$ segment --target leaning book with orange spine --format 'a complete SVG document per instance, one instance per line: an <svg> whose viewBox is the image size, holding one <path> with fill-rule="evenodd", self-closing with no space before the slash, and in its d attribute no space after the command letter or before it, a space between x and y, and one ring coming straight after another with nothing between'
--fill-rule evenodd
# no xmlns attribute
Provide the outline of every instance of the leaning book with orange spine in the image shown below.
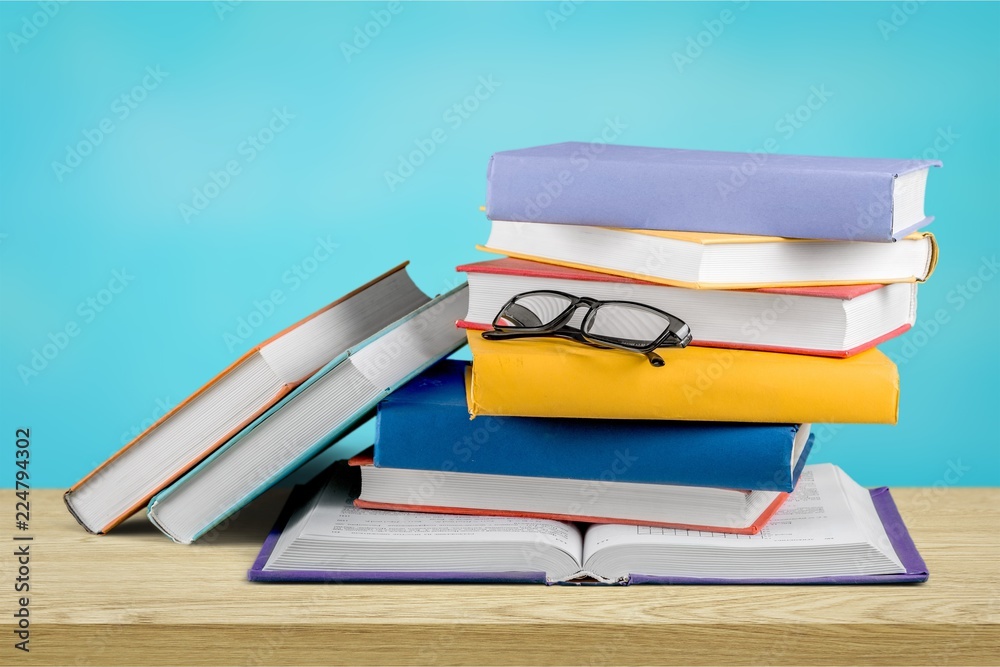
<svg viewBox="0 0 1000 667"><path fill-rule="evenodd" d="M329 361L430 300L411 280L403 263L303 319L247 352L68 490L64 499L72 515L88 532L104 534L146 505L153 496L175 481L278 402Z"/></svg>

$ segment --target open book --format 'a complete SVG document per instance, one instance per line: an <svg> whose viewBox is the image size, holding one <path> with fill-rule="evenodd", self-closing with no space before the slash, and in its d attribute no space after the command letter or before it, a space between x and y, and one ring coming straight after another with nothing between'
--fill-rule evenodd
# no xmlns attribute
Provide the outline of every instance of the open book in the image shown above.
<svg viewBox="0 0 1000 667"><path fill-rule="evenodd" d="M752 536L611 524L587 526L542 519L427 514L354 508L349 480L341 471L307 501L293 497L247 576L252 581L511 581L557 583L591 580L607 583L876 583L926 581L927 572L886 489L865 490L833 464L807 465L793 494L762 532Z"/></svg>

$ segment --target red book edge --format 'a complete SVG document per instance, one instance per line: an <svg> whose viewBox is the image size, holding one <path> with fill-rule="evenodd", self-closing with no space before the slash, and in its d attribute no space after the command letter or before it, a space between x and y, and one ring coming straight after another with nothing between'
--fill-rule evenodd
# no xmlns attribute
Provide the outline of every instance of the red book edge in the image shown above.
<svg viewBox="0 0 1000 667"><path fill-rule="evenodd" d="M746 535L756 535L783 503L789 494L782 492L748 528L728 528L613 518L500 510L487 510L467 508L414 505L375 502L356 499L353 503L357 508L429 513L545 519L569 522L579 522L601 524L616 524L658 527Z"/></svg>
<svg viewBox="0 0 1000 667"><path fill-rule="evenodd" d="M748 535L757 534L787 499L789 493L781 493L775 499L750 526L743 528L726 528L696 525L576 515L555 514L501 510L402 504L376 502L357 499L353 502L356 507L366 509L480 516L490 516L543 519L601 524L616 524L657 527ZM373 465L373 458L365 453L349 459L349 465L356 466Z"/></svg>
<svg viewBox="0 0 1000 667"><path fill-rule="evenodd" d="M692 341L690 345L703 347L737 349L753 351L773 352L837 358L845 358L850 357L875 347L883 342L896 337L908 331L913 325L907 323L887 333L846 351L828 350L819 350L800 348L743 344L700 340L696 339ZM463 329L484 331L491 330L492 326L465 320L457 320L456 326Z"/></svg>

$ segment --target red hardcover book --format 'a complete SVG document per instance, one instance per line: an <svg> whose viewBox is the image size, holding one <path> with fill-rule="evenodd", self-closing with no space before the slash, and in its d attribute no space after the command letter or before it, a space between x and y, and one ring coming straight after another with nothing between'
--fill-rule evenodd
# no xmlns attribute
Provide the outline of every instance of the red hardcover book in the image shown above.
<svg viewBox="0 0 1000 667"><path fill-rule="evenodd" d="M677 316L691 327L694 345L834 357L850 357L905 332L913 325L916 308L916 283L908 283L805 287L765 288L749 290L696 290L514 258L503 258L458 266L458 271L467 273L470 287L470 307L465 318L456 323L462 328L483 330L490 329L494 317L509 299L520 293L536 290L555 290L598 299L635 301L655 307Z"/></svg>
<svg viewBox="0 0 1000 667"><path fill-rule="evenodd" d="M376 467L370 453L362 453L348 462L360 468L362 477L361 495L353 502L359 508L447 514L536 518L576 522L635 525L748 535L757 534L788 497L789 493L763 490L750 491L703 487L625 482L563 479Z"/></svg>

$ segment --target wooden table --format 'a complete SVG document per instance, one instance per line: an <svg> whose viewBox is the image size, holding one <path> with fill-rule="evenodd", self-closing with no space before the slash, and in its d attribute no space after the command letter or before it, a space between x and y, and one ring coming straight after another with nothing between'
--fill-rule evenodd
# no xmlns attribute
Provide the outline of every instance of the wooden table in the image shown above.
<svg viewBox="0 0 1000 667"><path fill-rule="evenodd" d="M249 508L228 527L193 547L172 544L141 517L133 518L108 537L86 535L63 508L59 490L31 492L30 653L14 650L13 615L18 597L9 587L18 570L9 546L3 559L3 664L110 665L476 664L481 665L536 664L996 664L1000 658L1000 556L996 531L1000 523L1000 489L896 489L894 496L932 575L925 585L853 587L550 587L526 585L272 585L247 583L244 575L284 499L284 491L274 492Z"/></svg>

